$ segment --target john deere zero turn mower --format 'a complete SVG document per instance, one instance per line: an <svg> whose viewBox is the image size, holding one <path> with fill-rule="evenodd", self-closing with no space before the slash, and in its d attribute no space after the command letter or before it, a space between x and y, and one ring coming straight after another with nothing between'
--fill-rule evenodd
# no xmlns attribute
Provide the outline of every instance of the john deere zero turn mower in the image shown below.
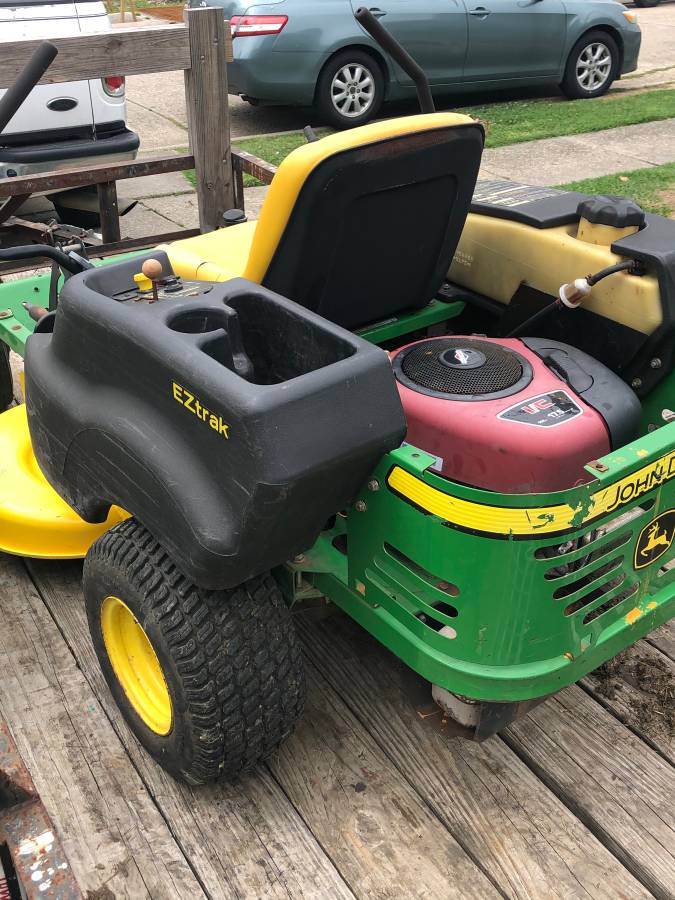
<svg viewBox="0 0 675 900"><path fill-rule="evenodd" d="M304 693L302 662L289 609L325 595L430 683L435 700L477 740L498 731L535 702L569 685L675 614L675 222L646 214L633 203L505 182L477 182L484 128L464 115L434 113L420 72L368 12L358 18L419 84L423 114L381 122L314 141L292 153L278 169L258 222L245 222L98 268L76 255L39 247L1 252L2 257L49 254L65 271L59 299L33 328L21 301L47 306L48 277L2 285L0 330L10 348L26 354L26 403L0 415L0 546L8 552L38 557L84 558L84 592L92 638L111 691L141 742L172 774L194 783L249 769L287 737L301 713Z"/></svg>

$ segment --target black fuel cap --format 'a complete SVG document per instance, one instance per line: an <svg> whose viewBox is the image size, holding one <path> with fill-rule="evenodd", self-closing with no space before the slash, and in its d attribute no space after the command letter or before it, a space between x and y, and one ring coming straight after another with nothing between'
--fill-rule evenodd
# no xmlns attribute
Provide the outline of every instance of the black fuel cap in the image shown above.
<svg viewBox="0 0 675 900"><path fill-rule="evenodd" d="M579 203L577 210L578 215L593 224L600 224L623 228L634 226L641 227L645 220L645 214L641 207L631 200L623 197L607 196L593 196Z"/></svg>

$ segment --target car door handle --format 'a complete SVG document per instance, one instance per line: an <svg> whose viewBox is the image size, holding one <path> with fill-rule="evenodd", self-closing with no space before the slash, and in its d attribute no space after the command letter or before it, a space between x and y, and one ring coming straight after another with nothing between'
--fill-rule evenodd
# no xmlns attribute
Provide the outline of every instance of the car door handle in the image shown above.
<svg viewBox="0 0 675 900"><path fill-rule="evenodd" d="M491 11L484 7L478 7L474 9L469 11L469 15L479 18L484 19L490 15Z"/></svg>
<svg viewBox="0 0 675 900"><path fill-rule="evenodd" d="M379 8L373 7L375 8L369 8L369 10L372 14L374 17L379 18L386 16L386 12L382 10Z"/></svg>

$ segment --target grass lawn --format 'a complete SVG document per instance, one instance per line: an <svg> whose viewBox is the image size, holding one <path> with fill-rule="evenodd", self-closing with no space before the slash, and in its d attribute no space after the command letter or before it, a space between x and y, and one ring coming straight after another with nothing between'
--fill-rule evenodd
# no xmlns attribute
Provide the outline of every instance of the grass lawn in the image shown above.
<svg viewBox="0 0 675 900"><path fill-rule="evenodd" d="M627 196L634 200L647 211L666 216L675 216L675 162L664 165L575 182L559 186L564 189L578 191L591 194L603 194Z"/></svg>
<svg viewBox="0 0 675 900"><path fill-rule="evenodd" d="M661 89L630 94L612 94L601 99L571 101L544 99L511 101L458 108L457 112L466 113L482 121L487 131L486 147L492 148L544 138L565 136L675 117L675 89ZM300 131L289 134L247 138L235 141L233 145L254 154L277 166L291 151L306 141ZM245 187L257 184L255 180L245 176ZM193 173L185 173L189 180L194 183ZM328 129L319 129L319 135L328 133Z"/></svg>
<svg viewBox="0 0 675 900"><path fill-rule="evenodd" d="M496 103L483 106L466 107L460 110L483 121L487 129L486 147L498 147L545 138L565 136L666 119L675 116L675 89L662 89L631 94L614 94L595 100L558 101L554 100L531 100Z"/></svg>

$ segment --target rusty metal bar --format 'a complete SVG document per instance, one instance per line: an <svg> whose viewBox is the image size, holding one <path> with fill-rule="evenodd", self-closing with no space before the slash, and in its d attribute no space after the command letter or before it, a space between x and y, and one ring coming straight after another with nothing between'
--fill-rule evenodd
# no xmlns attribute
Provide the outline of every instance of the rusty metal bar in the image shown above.
<svg viewBox="0 0 675 900"><path fill-rule="evenodd" d="M118 203L116 185L115 180L97 184L102 241L107 242L119 242L121 238Z"/></svg>
<svg viewBox="0 0 675 900"><path fill-rule="evenodd" d="M193 155L165 156L123 163L94 165L87 168L73 168L36 175L19 176L0 180L0 200L19 194L30 194L51 192L107 182L178 171L183 171L194 167L195 161Z"/></svg>
<svg viewBox="0 0 675 900"><path fill-rule="evenodd" d="M53 900L83 900L83 896L78 886L53 825L37 793L31 777L20 756L6 723L0 720L0 843L6 847L17 878L27 899L49 898Z"/></svg>
<svg viewBox="0 0 675 900"><path fill-rule="evenodd" d="M241 171L254 177L264 184L270 185L277 171L277 167L246 151L233 148L232 151L233 162L236 172L236 167L240 167Z"/></svg>
<svg viewBox="0 0 675 900"><path fill-rule="evenodd" d="M7 219L15 213L25 201L29 198L30 194L27 193L23 194L16 194L5 201L5 203L0 206L0 224L4 223Z"/></svg>

